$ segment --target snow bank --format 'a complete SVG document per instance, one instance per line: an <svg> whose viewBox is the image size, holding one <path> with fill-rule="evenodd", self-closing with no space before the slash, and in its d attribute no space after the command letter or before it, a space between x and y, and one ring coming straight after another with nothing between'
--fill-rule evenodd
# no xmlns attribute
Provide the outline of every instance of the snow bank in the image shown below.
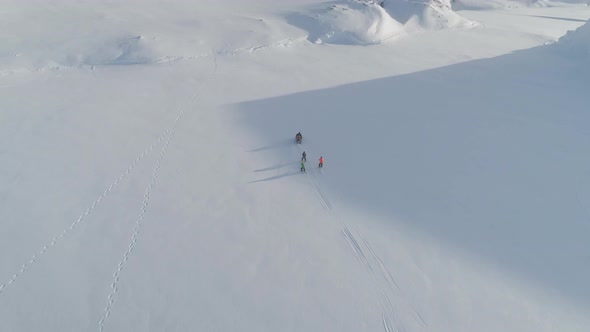
<svg viewBox="0 0 590 332"><path fill-rule="evenodd" d="M450 0L419 0L415 1L397 0L343 0L331 2L327 7L313 8L306 13L292 14L288 16L288 22L307 31L309 40L315 43L358 45L366 45L380 43L396 35L404 33L427 29L442 29L451 27L468 26L473 25L473 23L457 14L451 8Z"/></svg>

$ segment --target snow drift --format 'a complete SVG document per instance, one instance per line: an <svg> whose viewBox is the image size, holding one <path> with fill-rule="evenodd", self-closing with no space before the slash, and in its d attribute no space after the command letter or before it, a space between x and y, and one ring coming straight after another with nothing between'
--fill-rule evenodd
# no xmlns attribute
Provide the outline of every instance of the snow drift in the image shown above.
<svg viewBox="0 0 590 332"><path fill-rule="evenodd" d="M327 7L313 9L308 13L302 14L298 13L289 15L287 18L290 23L307 31L309 41L316 43L343 44L353 45L355 44L362 45L379 43L391 37L401 33L403 30L403 25L396 21L380 6L376 4L368 2L352 1L340 1L332 3Z"/></svg>
<svg viewBox="0 0 590 332"><path fill-rule="evenodd" d="M419 30L423 29L432 30L456 27L466 27L474 25L474 23L459 15L453 11L450 0L421 0L417 1L397 0L391 0L389 1L381 1L381 4L391 17L405 25L406 30Z"/></svg>
<svg viewBox="0 0 590 332"><path fill-rule="evenodd" d="M377 44L397 35L422 30L440 29L472 25L475 24L452 11L450 0L423 0L417 1L395 0L344 0L331 2L327 6L312 8L306 13L289 14L288 21L292 24L306 30L310 41L316 43L359 45Z"/></svg>

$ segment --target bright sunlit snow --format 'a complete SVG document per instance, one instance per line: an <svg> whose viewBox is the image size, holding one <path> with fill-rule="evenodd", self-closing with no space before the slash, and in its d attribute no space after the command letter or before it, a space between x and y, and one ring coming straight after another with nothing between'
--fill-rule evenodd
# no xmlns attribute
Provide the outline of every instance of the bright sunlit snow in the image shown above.
<svg viewBox="0 0 590 332"><path fill-rule="evenodd" d="M0 331L374 331L523 332L590 331L590 124L590 41L590 8L587 1L433 0L244 1L234 0L172 1L26 1L6 0L0 13ZM301 154L306 151L306 173L300 172ZM301 145L294 142L297 131L304 136Z"/></svg>

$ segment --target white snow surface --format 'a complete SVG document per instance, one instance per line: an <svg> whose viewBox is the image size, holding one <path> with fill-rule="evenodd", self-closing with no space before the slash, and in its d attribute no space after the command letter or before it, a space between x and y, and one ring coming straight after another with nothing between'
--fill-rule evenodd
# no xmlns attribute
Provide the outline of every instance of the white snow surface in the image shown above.
<svg viewBox="0 0 590 332"><path fill-rule="evenodd" d="M559 50L562 56L568 58L576 63L580 67L590 68L590 24L586 23L583 26L574 31L570 31L555 44L555 48Z"/></svg>
<svg viewBox="0 0 590 332"><path fill-rule="evenodd" d="M448 1L363 3L350 1L201 0L192 2L177 0L77 1L5 0L0 11L0 317L0 331L368 331L529 332L590 330L590 160L589 69L590 7L576 1L547 3L473 10L450 8ZM300 173L300 155L307 151L307 174ZM298 130L304 135L301 146L293 141ZM326 160L322 170L317 164L320 155Z"/></svg>
<svg viewBox="0 0 590 332"><path fill-rule="evenodd" d="M331 44L364 45L381 43L397 36L424 30L440 29L454 27L468 27L476 24L453 12L449 0L420 0L416 1L396 0L339 0L320 4L309 9L307 13L296 12L287 15L288 21L308 32L308 39L316 44L325 43Z"/></svg>
<svg viewBox="0 0 590 332"><path fill-rule="evenodd" d="M455 9L481 9L504 8L534 7L561 7L569 5L573 5L577 6L582 5L590 5L590 1L586 0L451 0L452 8Z"/></svg>

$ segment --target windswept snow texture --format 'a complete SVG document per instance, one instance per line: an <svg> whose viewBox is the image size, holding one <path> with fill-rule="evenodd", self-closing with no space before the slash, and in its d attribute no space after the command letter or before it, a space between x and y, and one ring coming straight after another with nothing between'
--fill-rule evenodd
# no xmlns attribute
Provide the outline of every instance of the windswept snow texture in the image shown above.
<svg viewBox="0 0 590 332"><path fill-rule="evenodd" d="M181 0L4 0L0 13L0 265L0 331L246 331L521 332L590 331L590 113L588 47L590 7L574 4L450 12L448 1L371 1ZM305 150L307 174L298 169ZM303 134L303 144L294 144L297 131ZM482 23L466 30L462 22Z"/></svg>
<svg viewBox="0 0 590 332"><path fill-rule="evenodd" d="M452 11L449 0L424 0L420 1L388 0L379 1L367 0L342 0L322 4L321 7L312 9L308 14L292 13L287 16L290 23L307 31L309 40L316 43L359 45L377 44L404 33L427 29L440 29L452 27L466 27L475 24Z"/></svg>

